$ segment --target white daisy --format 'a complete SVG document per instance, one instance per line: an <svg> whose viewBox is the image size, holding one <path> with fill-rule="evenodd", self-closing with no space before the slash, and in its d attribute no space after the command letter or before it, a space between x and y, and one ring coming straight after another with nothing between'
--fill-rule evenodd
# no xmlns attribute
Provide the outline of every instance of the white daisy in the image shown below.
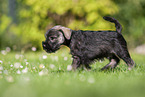
<svg viewBox="0 0 145 97"><path fill-rule="evenodd" d="M30 78L28 77L24 77L24 80L28 82L29 80L30 82Z"/></svg>
<svg viewBox="0 0 145 97"><path fill-rule="evenodd" d="M10 66L11 67L13 67L12 63Z"/></svg>
<svg viewBox="0 0 145 97"><path fill-rule="evenodd" d="M94 84L95 80L93 77L89 77L91 78L88 78L88 82L92 84L93 82Z"/></svg>
<svg viewBox="0 0 145 97"><path fill-rule="evenodd" d="M4 74L8 75L8 70L4 70L4 72L3 70Z"/></svg>
<svg viewBox="0 0 145 97"><path fill-rule="evenodd" d="M14 82L14 80L12 76L7 76L6 79L8 82Z"/></svg>
<svg viewBox="0 0 145 97"><path fill-rule="evenodd" d="M28 72L28 68L27 67L21 71L23 72L21 73L27 73Z"/></svg>
<svg viewBox="0 0 145 97"><path fill-rule="evenodd" d="M39 67L40 69L45 68L44 64L40 64Z"/></svg>
<svg viewBox="0 0 145 97"><path fill-rule="evenodd" d="M35 69L35 67L32 68Z"/></svg>
<svg viewBox="0 0 145 97"><path fill-rule="evenodd" d="M20 64L20 68L23 68L22 64L21 66Z"/></svg>
<svg viewBox="0 0 145 97"><path fill-rule="evenodd" d="M21 71L19 70L17 70L17 74L21 74Z"/></svg>
<svg viewBox="0 0 145 97"><path fill-rule="evenodd" d="M0 70L3 70L3 68L4 67L0 66Z"/></svg>
<svg viewBox="0 0 145 97"><path fill-rule="evenodd" d="M6 47L6 52L10 52L11 50L11 48L10 47Z"/></svg>
<svg viewBox="0 0 145 97"><path fill-rule="evenodd" d="M44 75L44 73L45 72L41 71L39 73L40 76Z"/></svg>
<svg viewBox="0 0 145 97"><path fill-rule="evenodd" d="M27 62L27 59L24 59L25 62Z"/></svg>
<svg viewBox="0 0 145 97"><path fill-rule="evenodd" d="M6 55L8 53L4 50L3 50L0 52L4 55Z"/></svg>
<svg viewBox="0 0 145 97"><path fill-rule="evenodd" d="M72 70L72 66L70 65L68 65L67 68L68 71L71 71Z"/></svg>
<svg viewBox="0 0 145 97"><path fill-rule="evenodd" d="M50 64L50 68L53 69L55 68L55 65L54 64Z"/></svg>
<svg viewBox="0 0 145 97"><path fill-rule="evenodd" d="M2 64L4 62L0 60L0 64Z"/></svg>
<svg viewBox="0 0 145 97"><path fill-rule="evenodd" d="M39 74L40 76L45 75L49 74L48 73L48 70L47 69L43 69L43 70L39 72Z"/></svg>
<svg viewBox="0 0 145 97"><path fill-rule="evenodd" d="M28 63L30 62L26 62L26 65L30 64Z"/></svg>
<svg viewBox="0 0 145 97"><path fill-rule="evenodd" d="M43 55L43 59L47 59L47 55Z"/></svg>
<svg viewBox="0 0 145 97"><path fill-rule="evenodd" d="M58 61L58 56L55 56L54 59L56 61Z"/></svg>
<svg viewBox="0 0 145 97"><path fill-rule="evenodd" d="M17 61L14 65L14 66L16 69L20 67L21 64L18 62Z"/></svg>
<svg viewBox="0 0 145 97"><path fill-rule="evenodd" d="M32 51L36 51L37 50L36 47L32 47L32 49L31 47Z"/></svg>
<svg viewBox="0 0 145 97"><path fill-rule="evenodd" d="M67 61L68 59L68 57L64 57L64 60Z"/></svg>

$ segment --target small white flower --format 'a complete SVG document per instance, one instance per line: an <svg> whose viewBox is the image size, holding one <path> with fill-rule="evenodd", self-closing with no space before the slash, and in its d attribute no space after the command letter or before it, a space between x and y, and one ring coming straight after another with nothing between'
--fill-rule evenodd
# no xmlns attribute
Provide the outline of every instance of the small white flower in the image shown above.
<svg viewBox="0 0 145 97"><path fill-rule="evenodd" d="M30 81L30 78L28 77L24 77L25 82L26 81Z"/></svg>
<svg viewBox="0 0 145 97"><path fill-rule="evenodd" d="M14 80L12 76L7 76L6 79L8 82L14 82Z"/></svg>
<svg viewBox="0 0 145 97"><path fill-rule="evenodd" d="M101 60L98 61L101 63L103 63L103 61Z"/></svg>
<svg viewBox="0 0 145 97"><path fill-rule="evenodd" d="M24 58L24 55L21 54L20 56L19 54L20 58Z"/></svg>
<svg viewBox="0 0 145 97"><path fill-rule="evenodd" d="M20 63L18 62L17 61L14 65L14 66L16 69L20 67Z"/></svg>
<svg viewBox="0 0 145 97"><path fill-rule="evenodd" d="M36 51L37 50L36 47L32 47L32 49L31 47L32 51Z"/></svg>
<svg viewBox="0 0 145 97"><path fill-rule="evenodd" d="M27 67L21 71L23 72L21 73L27 73L28 72L28 68Z"/></svg>
<svg viewBox="0 0 145 97"><path fill-rule="evenodd" d="M3 70L3 68L4 67L0 66L0 70Z"/></svg>
<svg viewBox="0 0 145 97"><path fill-rule="evenodd" d="M4 62L0 60L0 64L2 64Z"/></svg>
<svg viewBox="0 0 145 97"><path fill-rule="evenodd" d="M85 81L85 76L83 75L81 75L79 79L81 80L79 81Z"/></svg>
<svg viewBox="0 0 145 97"><path fill-rule="evenodd" d="M67 61L68 59L68 57L64 57L64 60Z"/></svg>
<svg viewBox="0 0 145 97"><path fill-rule="evenodd" d="M13 67L12 63L10 66L11 67Z"/></svg>
<svg viewBox="0 0 145 97"><path fill-rule="evenodd" d="M59 70L61 70L61 67L59 67Z"/></svg>
<svg viewBox="0 0 145 97"><path fill-rule="evenodd" d="M43 59L47 59L47 55L43 55Z"/></svg>
<svg viewBox="0 0 145 97"><path fill-rule="evenodd" d="M0 52L4 55L6 55L8 53L4 50L3 50Z"/></svg>
<svg viewBox="0 0 145 97"><path fill-rule="evenodd" d="M20 64L20 68L23 68L22 64L21 66Z"/></svg>
<svg viewBox="0 0 145 97"><path fill-rule="evenodd" d="M30 62L26 62L26 65L30 64L28 63Z"/></svg>
<svg viewBox="0 0 145 97"><path fill-rule="evenodd" d="M55 56L54 59L56 61L58 61L58 56Z"/></svg>
<svg viewBox="0 0 145 97"><path fill-rule="evenodd" d="M2 71L0 71L0 74L2 74Z"/></svg>
<svg viewBox="0 0 145 97"><path fill-rule="evenodd" d="M53 69L55 68L55 65L51 64L50 63L50 68Z"/></svg>
<svg viewBox="0 0 145 97"><path fill-rule="evenodd" d="M17 74L21 74L21 71L19 70L17 70Z"/></svg>
<svg viewBox="0 0 145 97"><path fill-rule="evenodd" d="M19 53L18 55L17 53L15 56L16 59L19 59L20 57Z"/></svg>
<svg viewBox="0 0 145 97"><path fill-rule="evenodd" d="M92 84L93 82L94 84L95 80L93 77L89 77L91 78L88 78L88 82Z"/></svg>
<svg viewBox="0 0 145 97"><path fill-rule="evenodd" d="M8 75L8 70L4 70L4 72L3 70L4 74Z"/></svg>
<svg viewBox="0 0 145 97"><path fill-rule="evenodd" d="M35 69L35 67L32 68Z"/></svg>
<svg viewBox="0 0 145 97"><path fill-rule="evenodd" d="M11 50L11 48L10 47L6 47L6 52L10 52Z"/></svg>
<svg viewBox="0 0 145 97"><path fill-rule="evenodd" d="M40 76L44 75L44 73L45 72L41 71L39 73Z"/></svg>
<svg viewBox="0 0 145 97"><path fill-rule="evenodd" d="M40 69L45 68L44 64L40 64L39 67Z"/></svg>
<svg viewBox="0 0 145 97"><path fill-rule="evenodd" d="M67 68L68 71L71 71L72 70L72 66L70 65L68 65Z"/></svg>
<svg viewBox="0 0 145 97"><path fill-rule="evenodd" d="M49 74L48 73L48 70L47 69L43 69L43 70L39 72L39 74L40 76L45 75Z"/></svg>
<svg viewBox="0 0 145 97"><path fill-rule="evenodd" d="M25 62L27 62L27 59L24 59Z"/></svg>

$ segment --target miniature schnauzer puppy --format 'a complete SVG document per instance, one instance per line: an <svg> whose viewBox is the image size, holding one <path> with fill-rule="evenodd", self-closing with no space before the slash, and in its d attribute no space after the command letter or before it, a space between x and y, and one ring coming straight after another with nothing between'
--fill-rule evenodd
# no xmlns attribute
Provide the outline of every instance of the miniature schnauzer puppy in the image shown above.
<svg viewBox="0 0 145 97"><path fill-rule="evenodd" d="M116 31L87 31L77 30L79 31L72 30L69 28L68 28L58 25L59 26L55 26L47 31L45 35L46 40L42 42L43 49L47 52L50 53L57 51L60 47L61 45L65 45L69 47L73 58L72 66L74 70L75 70L82 65L88 69L92 68L89 65L96 59L98 60L106 58L109 59L110 62L100 70L105 70L109 68L110 68L114 69L118 64L121 58L124 62L125 61L129 68L128 67L129 71L134 65L134 61L131 58L127 48L127 44L121 33L122 29L122 27L119 22L115 19L111 17L102 17L106 20L115 23L116 29Z"/></svg>

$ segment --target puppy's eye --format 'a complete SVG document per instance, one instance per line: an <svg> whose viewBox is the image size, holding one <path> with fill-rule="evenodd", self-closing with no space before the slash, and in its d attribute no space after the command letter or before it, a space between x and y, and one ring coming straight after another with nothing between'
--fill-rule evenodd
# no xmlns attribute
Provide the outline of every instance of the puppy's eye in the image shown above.
<svg viewBox="0 0 145 97"><path fill-rule="evenodd" d="M57 37L50 37L49 39L52 41L56 40Z"/></svg>

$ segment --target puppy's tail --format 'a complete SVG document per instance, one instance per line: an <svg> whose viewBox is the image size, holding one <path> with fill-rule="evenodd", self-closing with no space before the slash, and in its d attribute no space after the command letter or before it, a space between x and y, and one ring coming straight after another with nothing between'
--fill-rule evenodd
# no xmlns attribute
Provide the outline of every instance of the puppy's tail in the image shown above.
<svg viewBox="0 0 145 97"><path fill-rule="evenodd" d="M111 17L105 16L103 18L108 21L115 23L116 31L119 33L121 33L122 29L122 27L120 23L118 23L120 22L115 19Z"/></svg>

